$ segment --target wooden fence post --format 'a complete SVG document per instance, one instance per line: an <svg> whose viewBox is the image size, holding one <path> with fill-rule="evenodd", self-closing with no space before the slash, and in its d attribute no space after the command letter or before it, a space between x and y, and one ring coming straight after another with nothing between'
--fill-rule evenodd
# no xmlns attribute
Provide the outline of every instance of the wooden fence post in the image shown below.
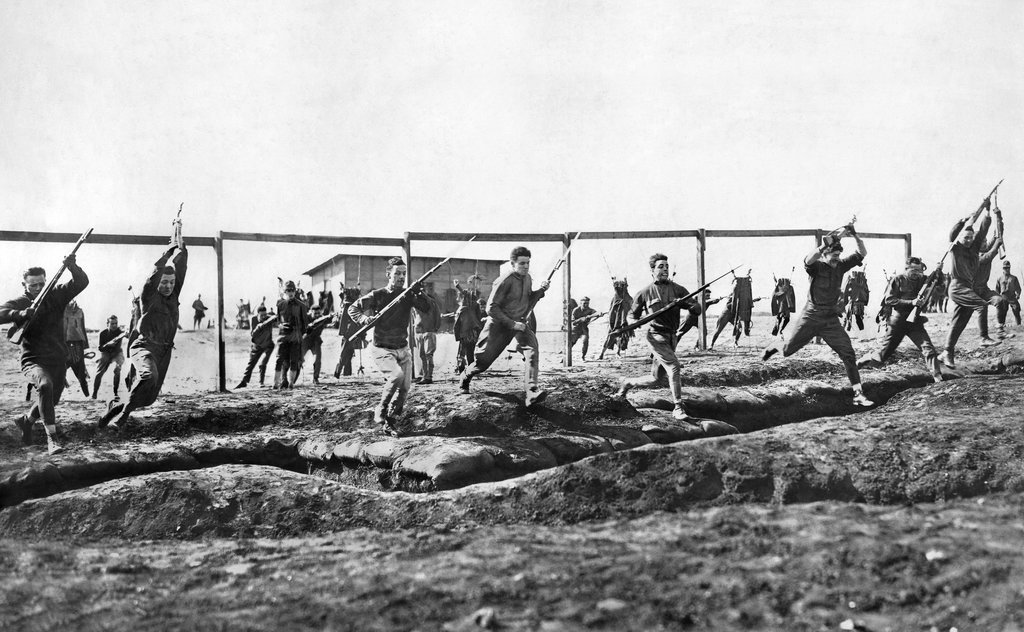
<svg viewBox="0 0 1024 632"><path fill-rule="evenodd" d="M404 254L407 265L407 269L406 288L412 282L413 268L412 262L411 247L412 240L410 232L404 232ZM409 339L411 378L416 378L416 364L415 359L416 355L415 346L415 330L414 319L410 317L408 331Z"/></svg>
<svg viewBox="0 0 1024 632"><path fill-rule="evenodd" d="M705 257L707 236L705 228L698 229L697 244L697 286L700 287L706 283L706 266ZM701 310L699 321L698 337L699 347L701 351L706 351L707 347L707 306L705 298L705 294L702 290L699 295L698 299Z"/></svg>
<svg viewBox="0 0 1024 632"><path fill-rule="evenodd" d="M563 321L565 324L565 336L563 342L564 354L564 366L568 367L572 366L572 340L571 336L572 322L572 317L569 300L571 296L571 252L568 252L572 239L570 233L566 232L564 235L562 244L563 248L563 257L565 258L562 276L563 278Z"/></svg>
<svg viewBox="0 0 1024 632"><path fill-rule="evenodd" d="M214 240L217 268L217 334L218 372L218 392L227 392L226 359L226 348L224 338L224 303L225 297L224 284L223 233L222 230Z"/></svg>

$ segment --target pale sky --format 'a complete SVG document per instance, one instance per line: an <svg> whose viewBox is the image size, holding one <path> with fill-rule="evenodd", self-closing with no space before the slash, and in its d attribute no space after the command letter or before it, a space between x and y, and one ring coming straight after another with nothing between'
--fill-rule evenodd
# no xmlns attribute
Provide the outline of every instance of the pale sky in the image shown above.
<svg viewBox="0 0 1024 632"><path fill-rule="evenodd" d="M1024 37L1024 2L1013 1L516 2L186 2L2 0L0 12L0 229L163 234L181 201L186 235L234 231L401 237L405 231L557 232L587 230L834 228L856 213L861 231L913 233L916 252L932 264L942 254L951 222L975 208L1000 178L1010 258L1016 267L1024 248ZM647 281L646 256L656 249L669 253L684 285L694 286L693 239L581 245L575 251L574 295L589 294L600 309L611 295L609 273L629 276L634 291ZM342 248L229 243L226 304L274 292L275 276L295 277ZM93 328L112 310L123 315L127 284L140 285L159 247L85 247L79 257L95 284L80 300ZM798 293L805 287L799 263L813 240L710 240L708 275L739 264L754 268L755 294L769 292L772 276L795 268ZM0 289L5 299L20 294L20 270L31 262L55 270L67 246L0 243ZM875 304L882 291L881 271L903 266L899 242L868 242L867 268ZM215 287L212 251L197 248L182 302L188 306L199 292L212 307ZM544 277L558 247L535 247L535 276ZM465 256L505 257L511 243L470 247ZM419 247L422 254L445 254L454 244Z"/></svg>

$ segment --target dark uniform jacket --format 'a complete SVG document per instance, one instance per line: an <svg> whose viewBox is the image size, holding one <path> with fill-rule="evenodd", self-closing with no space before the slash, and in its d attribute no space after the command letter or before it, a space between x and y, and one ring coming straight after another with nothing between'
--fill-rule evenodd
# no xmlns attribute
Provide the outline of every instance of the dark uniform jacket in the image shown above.
<svg viewBox="0 0 1024 632"><path fill-rule="evenodd" d="M850 255L839 260L838 264L834 267L820 259L810 264L805 264L805 270L808 274L810 283L806 308L818 312L829 312L839 314L838 304L842 293L842 281L845 273L854 267L862 263L863 257L859 252L855 252Z"/></svg>
<svg viewBox="0 0 1024 632"><path fill-rule="evenodd" d="M633 300L632 313L634 320L641 318L645 309L650 313L656 312L675 300L688 295L689 291L684 287L670 280L663 282L654 282L639 291ZM688 310L698 304L693 297L682 303L680 308L669 310L659 316L650 323L651 330L657 333L668 335L673 335L679 329L680 319L680 309Z"/></svg>
<svg viewBox="0 0 1024 632"><path fill-rule="evenodd" d="M64 366L67 358L68 348L65 340L64 313L69 302L89 285L89 280L84 271L75 264L67 267L72 277L69 281L55 286L42 302L24 332L21 361L22 367L32 364L44 366ZM18 325L24 323L23 310L31 307L33 299L26 294L0 305L0 324L11 323Z"/></svg>
<svg viewBox="0 0 1024 632"><path fill-rule="evenodd" d="M175 248L171 247L155 262L153 271L145 283L140 296L142 314L134 330L130 335L129 344L130 349L146 348L151 352L162 353L172 347L179 323L179 298L186 277L188 253L185 249L178 250L175 255ZM164 297L157 289L165 266L174 254L173 264L175 268L176 284L170 296Z"/></svg>
<svg viewBox="0 0 1024 632"><path fill-rule="evenodd" d="M425 311L429 309L429 304L424 295L411 292L406 294L398 304L376 321L373 331L374 345L380 348L393 349L400 349L408 346L408 332L410 320L410 311L413 307ZM383 288L373 290L349 306L349 314L352 320L362 325L369 323L375 314L381 310L405 290L401 287L394 290Z"/></svg>
<svg viewBox="0 0 1024 632"><path fill-rule="evenodd" d="M258 316L253 316L250 323L251 339L252 345L260 349L266 349L274 346L273 339L273 329L274 323L270 322L269 318L260 323ZM261 324L265 326L260 327Z"/></svg>

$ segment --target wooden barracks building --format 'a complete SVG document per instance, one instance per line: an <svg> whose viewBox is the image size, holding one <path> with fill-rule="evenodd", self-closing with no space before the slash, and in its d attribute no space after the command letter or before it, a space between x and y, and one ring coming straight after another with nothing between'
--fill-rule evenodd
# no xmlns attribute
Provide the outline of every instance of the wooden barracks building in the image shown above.
<svg viewBox="0 0 1024 632"><path fill-rule="evenodd" d="M303 273L312 279L311 288L316 291L329 290L337 297L340 281L348 288L359 287L362 293L386 285L386 261L391 256L339 254ZM433 274L426 282L433 284L435 294L440 301L443 312L453 312L456 307L456 293L453 282L457 278L465 288L466 279L475 274L480 277L478 287L483 297L489 296L492 285L499 275L499 269L504 260L465 259L453 258ZM413 257L408 276L410 283L441 261L443 257Z"/></svg>

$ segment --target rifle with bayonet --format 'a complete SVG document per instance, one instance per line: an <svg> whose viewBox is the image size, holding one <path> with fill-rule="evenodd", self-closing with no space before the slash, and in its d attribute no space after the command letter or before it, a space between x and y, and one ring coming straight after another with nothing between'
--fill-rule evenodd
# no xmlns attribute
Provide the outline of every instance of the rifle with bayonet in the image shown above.
<svg viewBox="0 0 1024 632"><path fill-rule="evenodd" d="M579 238L581 231L579 231L570 241L568 246L556 262L552 268L546 279L546 283L549 285L554 275L566 261L572 248ZM539 295L530 299L530 305L523 322L529 327L530 317L532 315L537 303L540 299ZM565 314L563 311L563 318L565 318ZM569 309L566 306L566 311ZM572 314L567 315L571 317Z"/></svg>
<svg viewBox="0 0 1024 632"><path fill-rule="evenodd" d="M916 323L919 317L920 310L926 303L938 279L947 256L958 241L961 232L977 218L986 208L990 207L990 200L996 193L1003 180L1002 178L983 201L977 210L963 219L963 224L955 237L950 243L948 247L922 287L915 301L915 305L908 316L907 322Z"/></svg>
<svg viewBox="0 0 1024 632"><path fill-rule="evenodd" d="M60 267L57 271L50 279L46 286L36 297L29 308L31 315L23 322L19 325L13 325L7 330L7 335L11 342L20 345L24 337L24 333L33 318L35 313L56 285L59 278L67 268L66 260L75 255L80 247L92 233L94 229L90 228L80 236L72 250L62 263Z"/></svg>
<svg viewBox="0 0 1024 632"><path fill-rule="evenodd" d="M597 313L582 317L572 320L572 324L573 326L577 325L588 324L608 314L608 311Z"/></svg>
<svg viewBox="0 0 1024 632"><path fill-rule="evenodd" d="M703 285L696 290L685 296L673 300L664 307L641 318L631 323L618 328L609 332L608 337L617 336L642 326L671 310L681 308L684 302L700 294L714 283L731 274L742 266L737 266Z"/></svg>
<svg viewBox="0 0 1024 632"><path fill-rule="evenodd" d="M459 246L456 251L429 269L420 277L406 288L368 321L353 332L351 336L346 336L341 346L341 357L345 356L348 346L376 325L382 317L399 305L406 296L418 288L435 272L450 261L457 252L476 239L475 235Z"/></svg>

